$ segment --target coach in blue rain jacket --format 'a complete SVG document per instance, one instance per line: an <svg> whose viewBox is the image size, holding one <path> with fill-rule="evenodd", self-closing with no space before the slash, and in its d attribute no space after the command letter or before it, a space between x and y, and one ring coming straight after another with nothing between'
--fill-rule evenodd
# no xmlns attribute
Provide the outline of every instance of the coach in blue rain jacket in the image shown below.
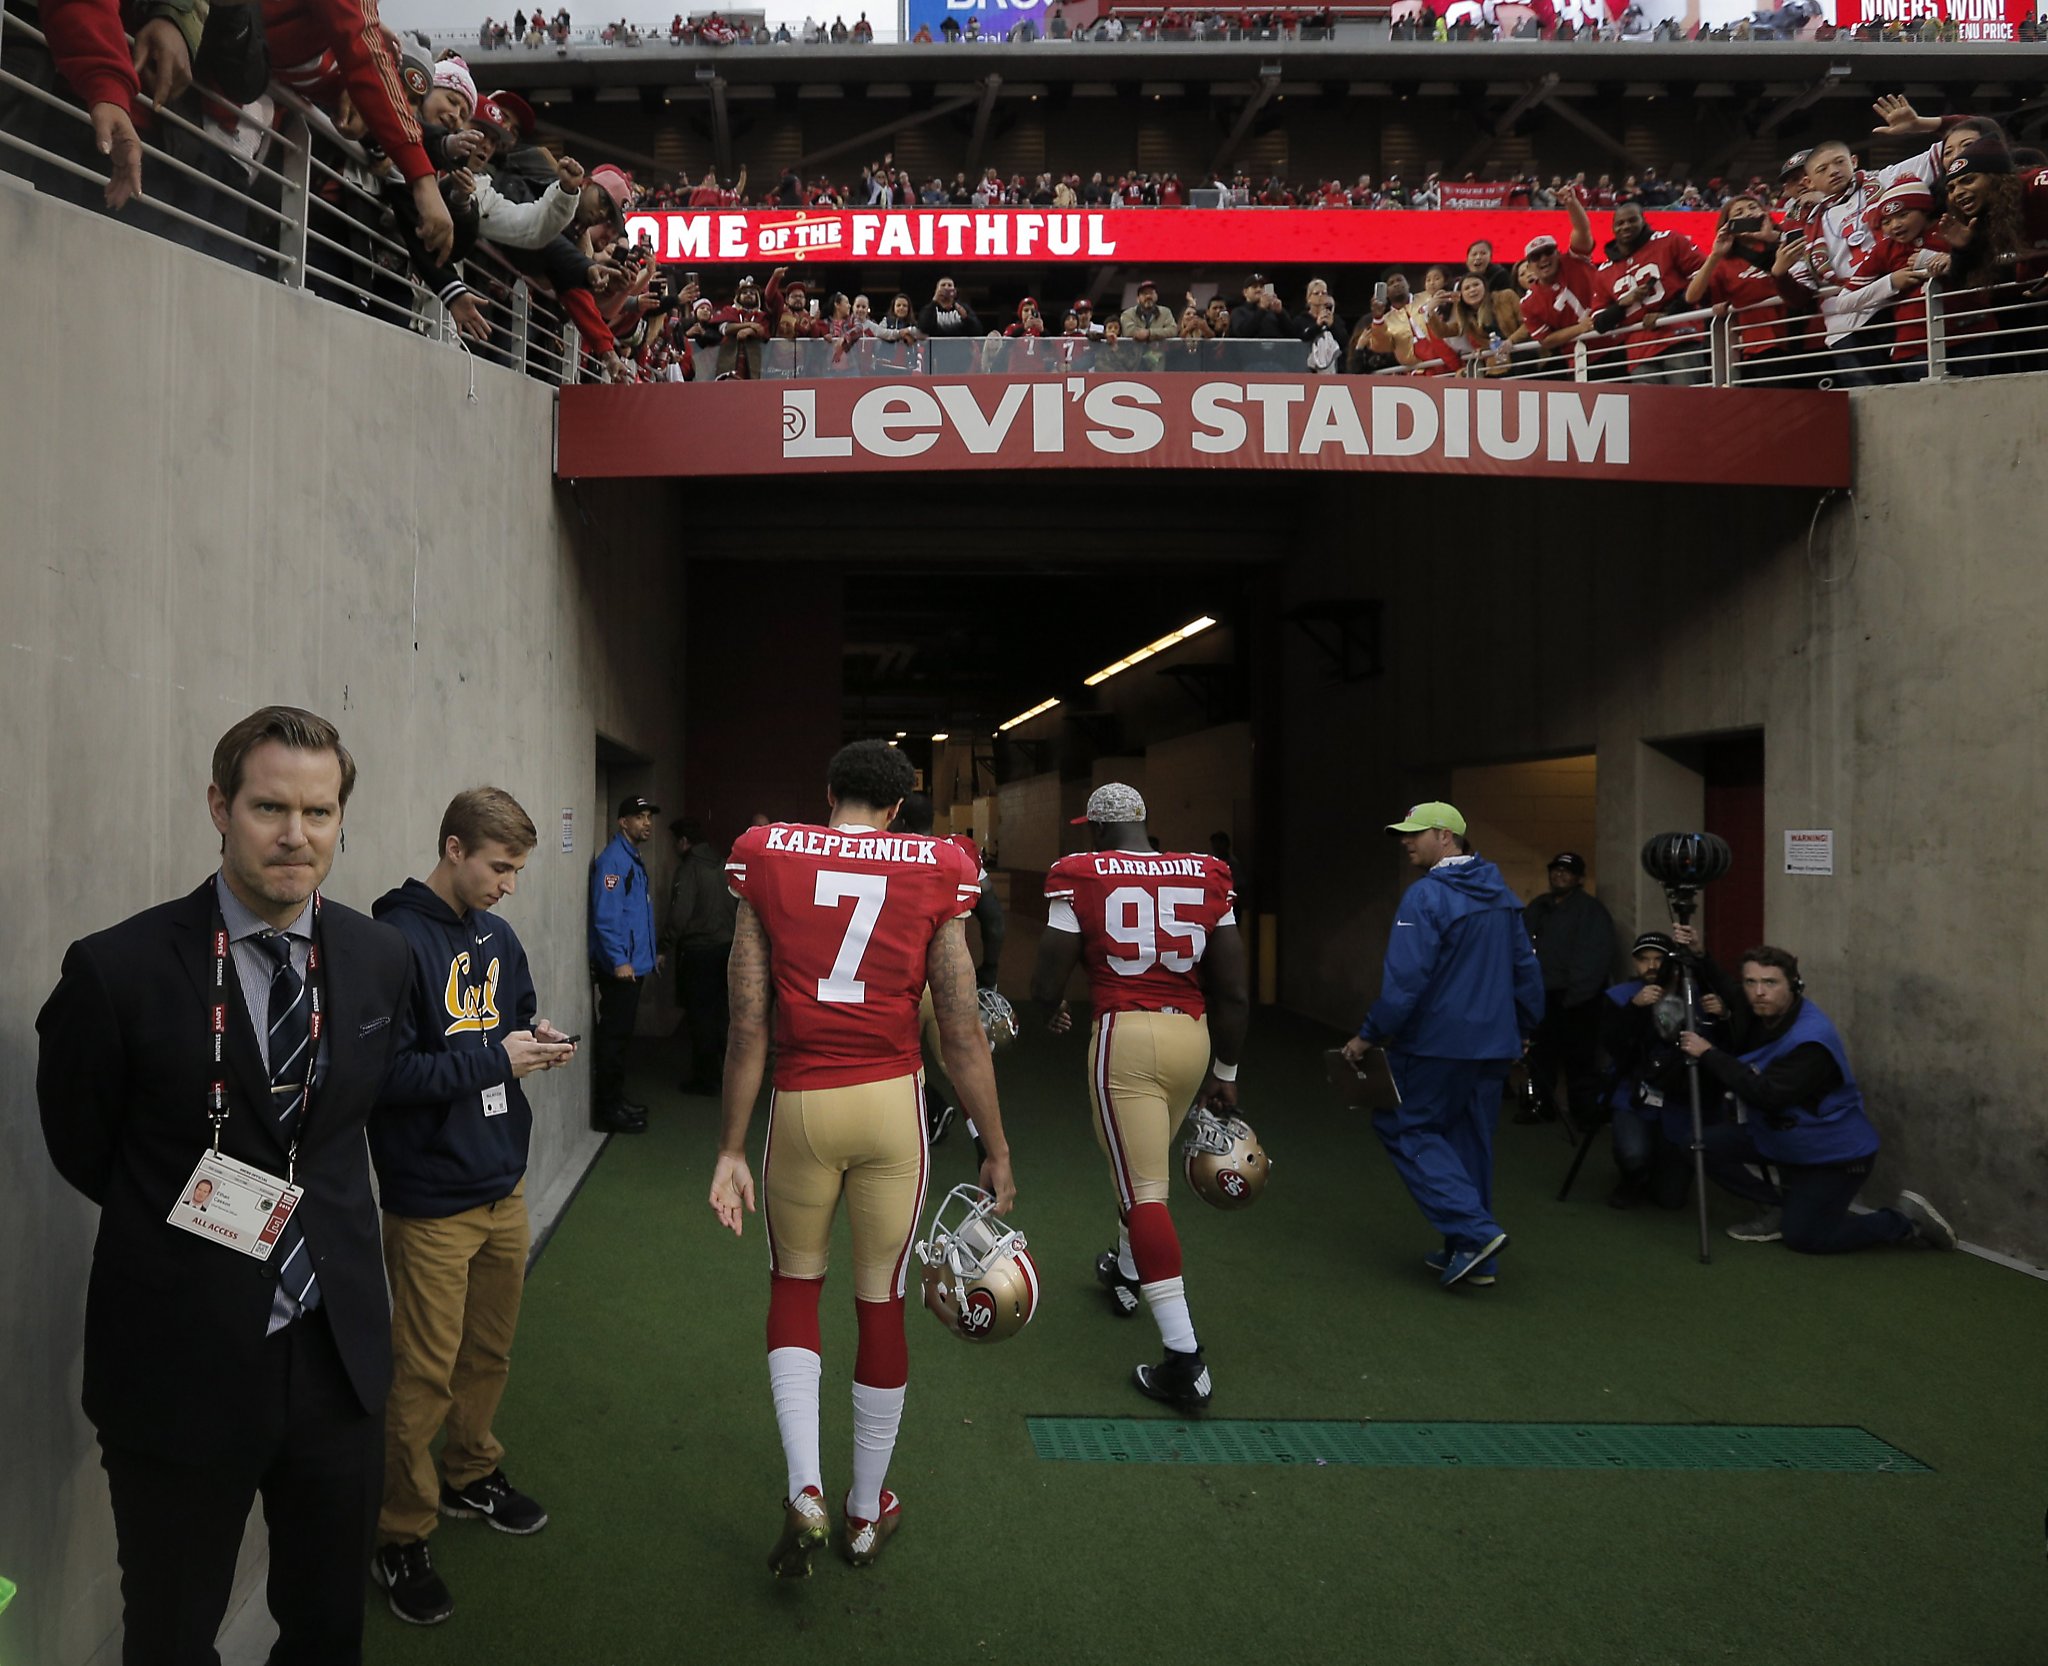
<svg viewBox="0 0 2048 1666"><path fill-rule="evenodd" d="M1542 975L1523 922L1522 906L1493 864L1469 852L1463 815L1446 803L1424 803L1387 828L1424 875L1405 892L1388 944L1379 999L1344 1052L1356 1062L1372 1047L1382 1048L1400 1101L1393 1109L1374 1113L1374 1126L1417 1206L1443 1239L1443 1250L1424 1259L1445 1285L1495 1282L1495 1256L1508 1240L1492 1213L1492 1141L1506 1075L1544 1011Z"/></svg>

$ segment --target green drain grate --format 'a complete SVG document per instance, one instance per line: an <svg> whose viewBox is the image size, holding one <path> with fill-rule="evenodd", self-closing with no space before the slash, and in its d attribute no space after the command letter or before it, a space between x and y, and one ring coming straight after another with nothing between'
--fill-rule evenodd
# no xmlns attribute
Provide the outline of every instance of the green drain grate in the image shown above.
<svg viewBox="0 0 2048 1666"><path fill-rule="evenodd" d="M1932 1468L1860 1427L1562 1423L1400 1422L1113 1419L1035 1416L1027 1418L1035 1455L1043 1460L1091 1463L1337 1465L1391 1468L1791 1471L1932 1474Z"/></svg>

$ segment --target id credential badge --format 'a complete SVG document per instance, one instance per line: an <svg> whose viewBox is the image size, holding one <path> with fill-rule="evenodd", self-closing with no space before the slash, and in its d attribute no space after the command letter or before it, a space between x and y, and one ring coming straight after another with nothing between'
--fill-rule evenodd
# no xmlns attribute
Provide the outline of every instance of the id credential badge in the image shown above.
<svg viewBox="0 0 2048 1666"><path fill-rule="evenodd" d="M167 1217L168 1223L261 1261L268 1259L284 1226L303 1197L303 1189L259 1169L210 1153L202 1157Z"/></svg>
<svg viewBox="0 0 2048 1666"><path fill-rule="evenodd" d="M489 1118L508 1114L509 1104L506 1087L501 1083L481 1090L482 1113L485 1118Z"/></svg>

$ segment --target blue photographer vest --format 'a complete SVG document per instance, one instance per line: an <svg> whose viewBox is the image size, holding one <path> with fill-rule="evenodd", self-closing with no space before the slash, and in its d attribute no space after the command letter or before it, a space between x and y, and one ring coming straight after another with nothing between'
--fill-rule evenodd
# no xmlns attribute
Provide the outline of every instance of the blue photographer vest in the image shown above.
<svg viewBox="0 0 2048 1666"><path fill-rule="evenodd" d="M1776 1128L1753 1110L1748 1121L1758 1150L1767 1160L1795 1164L1829 1165L1849 1163L1876 1153L1881 1142L1873 1124L1869 1121L1840 1036L1829 1018L1810 1002L1803 1001L1786 1031L1764 1047L1740 1055L1742 1062L1760 1071L1802 1044L1817 1043L1828 1049L1843 1079L1813 1107L1798 1107L1784 1114L1793 1118L1791 1127Z"/></svg>
<svg viewBox="0 0 2048 1666"><path fill-rule="evenodd" d="M1617 1079L1610 1090L1609 1103L1613 1111L1641 1116L1646 1120L1656 1120L1656 1108L1646 1106L1639 1109L1636 1104L1637 1082L1631 1077L1617 1073ZM1608 988L1605 992L1607 998L1615 1007L1626 1008L1646 985L1639 977Z"/></svg>

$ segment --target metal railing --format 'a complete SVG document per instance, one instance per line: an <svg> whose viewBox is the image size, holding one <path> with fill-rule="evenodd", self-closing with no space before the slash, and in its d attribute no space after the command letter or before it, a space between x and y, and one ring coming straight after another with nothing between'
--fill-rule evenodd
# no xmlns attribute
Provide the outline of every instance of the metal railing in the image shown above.
<svg viewBox="0 0 2048 1666"><path fill-rule="evenodd" d="M1854 387L2048 370L2048 300L2010 287L1937 291L1929 285L1926 310L1890 306L1849 334L1828 341L1822 314L1791 314L1777 301L1734 310L1718 305L1582 336L1554 349L1530 340L1449 344L1461 360L1457 370L1434 358L1367 368L1357 340L1331 364L1311 364L1308 345L1294 339L1195 338L1149 343L1092 336L889 338L853 332L835 338L730 342L694 354L693 378L796 379L1171 374L1264 377L1320 373L1548 380L1687 387Z"/></svg>
<svg viewBox="0 0 2048 1666"><path fill-rule="evenodd" d="M465 340L445 307L412 276L410 256L364 150L336 130L327 115L275 82L256 101L240 107L202 86L164 106L138 94L135 113L142 138L143 187L120 212L124 219L276 280L550 383L573 381L592 364L553 297L540 293L489 244L480 242L458 267L491 332L485 341ZM0 162L11 158L33 184L89 206L109 177L94 148L91 117L76 101L8 68L0 67L0 91L41 118L32 136L0 123ZM0 2L0 29L9 40L49 51L46 35Z"/></svg>

